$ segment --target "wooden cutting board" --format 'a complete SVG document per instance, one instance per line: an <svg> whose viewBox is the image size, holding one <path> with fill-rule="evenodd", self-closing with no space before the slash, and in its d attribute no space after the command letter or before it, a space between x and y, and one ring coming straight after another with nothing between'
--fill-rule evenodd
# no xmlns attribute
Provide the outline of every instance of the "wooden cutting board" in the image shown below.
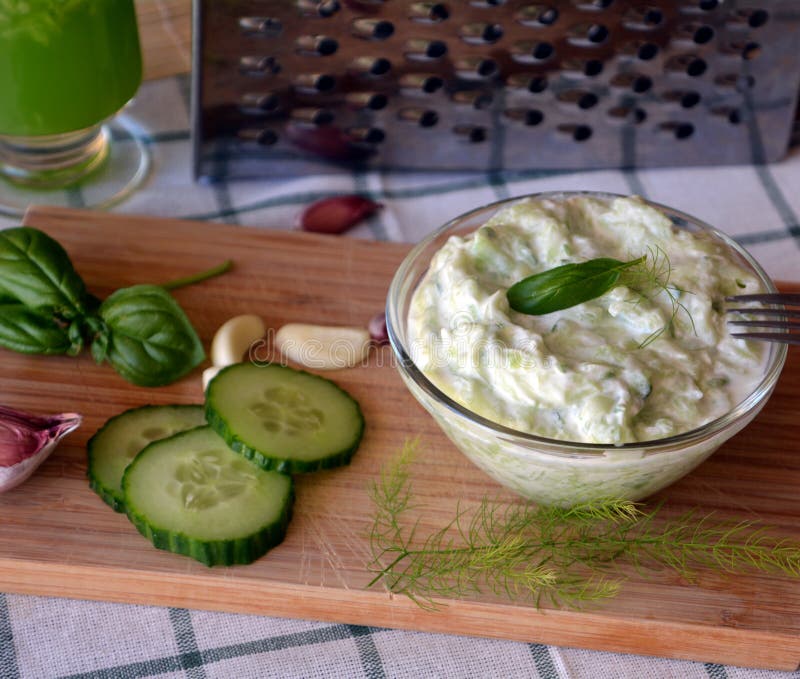
<svg viewBox="0 0 800 679"><path fill-rule="evenodd" d="M440 527L452 516L459 500L470 505L486 494L512 498L461 456L404 388L385 349L372 355L370 365L329 374L361 402L368 425L363 445L348 468L297 477L296 511L286 541L253 565L210 569L190 559L156 550L90 490L85 479L85 443L105 419L129 407L150 403L201 402L200 368L174 385L157 389L133 388L106 366L96 366L90 357L27 357L0 349L0 403L37 412L78 411L86 416L82 428L70 435L28 482L0 497L0 591L229 611L471 635L788 670L800 664L800 581L778 576L735 576L702 570L692 584L669 572L633 574L616 599L585 611L542 609L485 595L450 601L439 612L426 611L379 586L368 589L370 550L366 536L373 513L368 488L409 437L418 435L424 452L412 469L413 489L421 505L422 530ZM174 293L208 346L217 327L233 314L258 313L274 328L288 321L364 325L372 314L381 310L393 271L409 246L212 224L44 208L30 211L25 222L48 232L63 244L92 292L104 296L116 288L142 282L159 283L209 267L228 257L236 263L231 274ZM793 350L775 395L757 420L693 473L660 495L669 514L692 508L767 522L789 537L800 541L800 352Z"/></svg>

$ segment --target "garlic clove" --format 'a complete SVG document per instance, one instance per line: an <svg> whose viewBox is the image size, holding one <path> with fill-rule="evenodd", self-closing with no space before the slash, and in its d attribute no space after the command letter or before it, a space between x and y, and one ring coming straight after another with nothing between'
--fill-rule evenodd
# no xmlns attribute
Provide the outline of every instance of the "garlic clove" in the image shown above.
<svg viewBox="0 0 800 679"><path fill-rule="evenodd" d="M290 323L281 327L275 335L275 345L283 356L299 364L312 369L329 370L353 367L366 359L371 345L369 332L362 328L342 326L329 326L295 323Z"/></svg>
<svg viewBox="0 0 800 679"><path fill-rule="evenodd" d="M219 372L224 366L212 366L203 370L202 375L202 384L203 392L205 392L210 382Z"/></svg>
<svg viewBox="0 0 800 679"><path fill-rule="evenodd" d="M300 229L309 232L331 234L339 234L343 233L374 213L383 205L359 195L344 195L319 200L308 206L300 215L298 224Z"/></svg>
<svg viewBox="0 0 800 679"><path fill-rule="evenodd" d="M80 415L73 413L45 416L35 415L0 405L0 492L4 492L17 486L27 479L55 448L61 439L80 425L82 419Z"/></svg>
<svg viewBox="0 0 800 679"><path fill-rule="evenodd" d="M266 329L263 320L258 316L249 314L232 317L222 325L216 332L211 345L211 359L214 367L224 367L242 361L245 353L250 349L251 345L265 335Z"/></svg>
<svg viewBox="0 0 800 679"><path fill-rule="evenodd" d="M384 312L382 312L375 315L369 320L368 329L370 336L373 342L378 345L386 344L389 342L386 321L386 316Z"/></svg>

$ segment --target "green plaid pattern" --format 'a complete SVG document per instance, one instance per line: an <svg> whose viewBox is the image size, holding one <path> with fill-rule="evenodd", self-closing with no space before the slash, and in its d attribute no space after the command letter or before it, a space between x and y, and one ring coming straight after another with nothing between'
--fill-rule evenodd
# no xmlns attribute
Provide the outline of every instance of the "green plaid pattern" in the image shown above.
<svg viewBox="0 0 800 679"><path fill-rule="evenodd" d="M776 679L800 677L799 673L783 673L512 642L307 621L6 594L0 593L0 679L47 679L51 678L124 679L139 677L210 679L345 677L376 679L387 677L525 677L544 679L608 678L621 679ZM443 174L358 172L238 183L196 184L191 179L188 78L179 77L146 83L127 112L143 126L142 136L152 151L155 169L147 185L116 210L120 212L210 220L229 224L279 229L292 227L302 207L319 198L357 191L383 203L384 209L349 233L352 237L412 242L464 211L501 198L537 191L583 189L637 194L673 206L716 225L745 245L775 279L800 280L800 149L796 145L784 161L775 165L562 172L545 171ZM80 207L87 198L78 190L64 194L64 203ZM16 221L0 217L0 227L13 226Z"/></svg>

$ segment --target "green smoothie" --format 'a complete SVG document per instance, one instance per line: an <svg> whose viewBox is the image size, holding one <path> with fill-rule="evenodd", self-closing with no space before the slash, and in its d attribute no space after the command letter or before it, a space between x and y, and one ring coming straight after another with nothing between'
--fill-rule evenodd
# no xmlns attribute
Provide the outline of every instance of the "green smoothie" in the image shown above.
<svg viewBox="0 0 800 679"><path fill-rule="evenodd" d="M52 135L88 128L115 114L135 93L141 81L141 58L133 0L0 0L0 136L29 136Z"/></svg>

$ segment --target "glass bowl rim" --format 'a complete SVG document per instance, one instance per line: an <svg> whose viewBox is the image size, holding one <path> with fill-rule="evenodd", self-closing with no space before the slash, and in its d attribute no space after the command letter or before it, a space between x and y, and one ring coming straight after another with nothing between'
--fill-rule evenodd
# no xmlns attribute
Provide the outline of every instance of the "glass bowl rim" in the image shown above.
<svg viewBox="0 0 800 679"><path fill-rule="evenodd" d="M601 454L609 450L657 452L663 449L670 450L707 439L721 432L750 413L767 399L780 375L788 353L788 347L781 343L771 343L763 377L747 396L726 413L698 427L664 438L618 444L610 443L594 443L544 437L508 427L475 413L448 396L427 378L410 356L398 332L398 327L405 327L406 319L400 319L396 301L400 291L412 267L423 252L446 232L480 213L496 212L502 207L526 200L540 200L583 196L611 200L635 196L602 191L584 190L558 190L523 194L501 199L476 207L451 219L418 242L404 258L391 280L386 303L386 321L388 338L399 367L422 391L459 418L463 418L488 430L493 434L513 438L521 442L556 449L568 449L571 453ZM771 278L752 255L731 237L702 220L675 208L640 196L636 196L646 204L663 212L675 223L676 218L709 234L729 247L751 267L769 293L779 292Z"/></svg>

